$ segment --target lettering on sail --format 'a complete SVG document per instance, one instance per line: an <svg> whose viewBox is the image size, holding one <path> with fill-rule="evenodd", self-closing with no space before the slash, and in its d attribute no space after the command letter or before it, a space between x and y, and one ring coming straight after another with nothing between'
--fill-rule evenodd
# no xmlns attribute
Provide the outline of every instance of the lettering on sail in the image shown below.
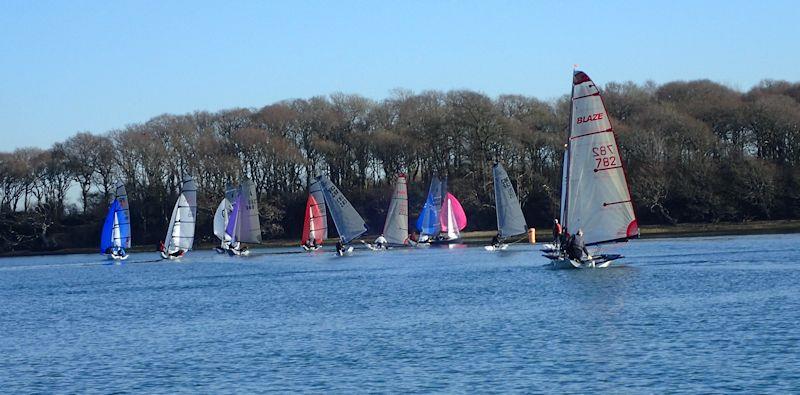
<svg viewBox="0 0 800 395"><path fill-rule="evenodd" d="M592 148L592 152L596 163L594 170L595 172L612 168L616 168L620 166L620 164L616 156L612 145L601 145Z"/></svg>
<svg viewBox="0 0 800 395"><path fill-rule="evenodd" d="M578 117L577 120L577 124L596 121L603 119L603 113L596 113L594 114L589 115L582 117Z"/></svg>

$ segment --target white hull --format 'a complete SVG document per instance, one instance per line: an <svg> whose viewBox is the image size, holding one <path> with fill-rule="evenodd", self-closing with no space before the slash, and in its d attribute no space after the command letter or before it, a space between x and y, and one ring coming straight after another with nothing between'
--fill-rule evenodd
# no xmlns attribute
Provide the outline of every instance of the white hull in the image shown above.
<svg viewBox="0 0 800 395"><path fill-rule="evenodd" d="M301 247L305 250L303 251L311 252L315 251L323 247L321 246L310 247L305 245L301 245Z"/></svg>
<svg viewBox="0 0 800 395"><path fill-rule="evenodd" d="M505 250L507 249L509 245L507 244L501 244L500 246L496 247L492 245L487 246L483 246L486 251L498 251Z"/></svg>
<svg viewBox="0 0 800 395"><path fill-rule="evenodd" d="M177 260L182 258L185 254L185 253L179 256L175 256L167 254L166 253L162 251L160 254L162 258L162 259Z"/></svg>
<svg viewBox="0 0 800 395"><path fill-rule="evenodd" d="M613 262L612 260L597 262L596 264L595 260L577 261L566 258L561 258L557 259L552 259L551 264L552 268L557 270L570 269L576 269L599 268L606 268Z"/></svg>
<svg viewBox="0 0 800 395"><path fill-rule="evenodd" d="M337 251L337 255L340 256L349 256L353 254L354 248L353 246L348 246L345 250L341 251Z"/></svg>
<svg viewBox="0 0 800 395"><path fill-rule="evenodd" d="M121 256L113 254L109 254L108 253L107 258L116 261L123 261L127 259L128 259L128 254Z"/></svg>

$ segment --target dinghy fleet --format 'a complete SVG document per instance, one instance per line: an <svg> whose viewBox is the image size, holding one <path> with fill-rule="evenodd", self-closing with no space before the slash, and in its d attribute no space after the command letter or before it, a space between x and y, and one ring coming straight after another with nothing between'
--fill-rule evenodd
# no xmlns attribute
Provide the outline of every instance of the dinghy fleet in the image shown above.
<svg viewBox="0 0 800 395"><path fill-rule="evenodd" d="M583 240L578 250L638 238L639 230L624 169L614 133L599 90L584 72L574 70L571 100L571 120L563 160L560 220L566 233L572 231ZM409 234L408 181L404 174L398 174L396 179L381 234L371 243L360 239L368 230L364 220L337 186L324 174L309 180L309 189L304 214L301 247L308 252L318 251L328 238L328 214L337 232L336 255L345 256L355 253L356 241L373 251L407 247L451 246L461 242L461 232L467 225L467 217L460 202L447 188L447 179L432 175L426 199L416 221L416 232ZM239 186L229 185L214 214L213 233L221 243L214 249L219 253L234 256L248 255L250 251L245 244L257 244L262 242L255 183L244 179ZM488 251L503 251L511 244L526 239L523 235L529 232L514 185L501 163L497 160L492 168L497 227L497 233L490 245L483 247ZM192 249L197 215L197 190L193 177L185 176L159 251L162 259L179 259ZM115 260L124 260L131 245L130 219L127 195L124 185L118 184L102 229L100 247L102 253ZM587 254L572 254L567 244L576 238L565 238L563 244L556 240L541 250L555 268L561 269L606 267L622 255L597 253Z"/></svg>

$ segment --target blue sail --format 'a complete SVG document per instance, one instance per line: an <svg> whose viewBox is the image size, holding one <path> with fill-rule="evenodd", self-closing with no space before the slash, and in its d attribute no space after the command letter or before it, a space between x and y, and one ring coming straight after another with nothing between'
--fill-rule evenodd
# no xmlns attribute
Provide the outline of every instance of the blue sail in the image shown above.
<svg viewBox="0 0 800 395"><path fill-rule="evenodd" d="M428 197L427 198L416 224L417 229L421 234L434 235L440 231L439 213L442 200L441 201L442 183L435 175L431 181Z"/></svg>
<svg viewBox="0 0 800 395"><path fill-rule="evenodd" d="M115 199L109 207L108 213L105 219L101 235L100 246L100 253L106 253L109 248L113 247L114 239L113 235L115 224L116 213L121 210L121 207L119 201Z"/></svg>

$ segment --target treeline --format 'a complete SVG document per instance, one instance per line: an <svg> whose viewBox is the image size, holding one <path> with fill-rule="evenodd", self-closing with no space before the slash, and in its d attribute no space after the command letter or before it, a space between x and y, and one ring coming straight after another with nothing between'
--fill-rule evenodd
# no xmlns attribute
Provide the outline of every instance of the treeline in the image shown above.
<svg viewBox="0 0 800 395"><path fill-rule="evenodd" d="M394 92L390 98L378 102L356 95L341 94L280 102L260 108L161 116L100 135L82 132L47 149L25 148L0 155L0 251L94 246L116 179L127 184L135 244L156 244L164 235L182 174L194 175L199 188L198 240L211 241L211 216L227 184L248 176L257 187L264 238L300 238L307 183L310 176L325 172L345 192L375 233L381 230L393 180L398 172L408 173L412 221L422 205L432 173L448 177L450 190L460 199L468 215L470 230L495 228L491 178L491 161L501 159L516 185L529 226L548 227L559 206L561 162L569 116L569 96L550 102L519 95L503 95L493 99L478 92L462 91ZM608 83L602 91L623 152L638 216L643 224L800 218L800 84L767 80L745 93L705 80L663 84Z"/></svg>

